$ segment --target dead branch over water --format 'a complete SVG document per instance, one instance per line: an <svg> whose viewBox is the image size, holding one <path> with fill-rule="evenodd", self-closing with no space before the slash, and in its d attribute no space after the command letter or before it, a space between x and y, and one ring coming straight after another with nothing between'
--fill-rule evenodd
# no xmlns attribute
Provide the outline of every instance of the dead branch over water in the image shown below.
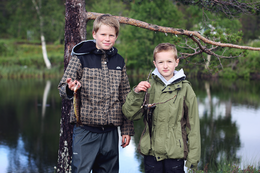
<svg viewBox="0 0 260 173"><path fill-rule="evenodd" d="M190 31L182 29L167 27L160 26L152 24L147 23L142 21L126 17L120 16L113 16L117 18L120 23L125 24L126 24L142 28L157 32L167 33L177 35L183 35L193 40L198 46L199 48L201 50L192 54L188 54L182 58L185 58L204 52L210 55L212 55L221 58L233 58L231 57L226 57L215 54L212 50L214 49L210 49L205 46L202 45L201 42L215 46L222 47L227 47L232 48L249 50L256 51L260 51L260 47L255 47L243 46L227 43L216 42L208 39L203 36L197 31ZM86 12L86 20L92 20L96 19L99 15L102 15L102 13L88 12Z"/></svg>

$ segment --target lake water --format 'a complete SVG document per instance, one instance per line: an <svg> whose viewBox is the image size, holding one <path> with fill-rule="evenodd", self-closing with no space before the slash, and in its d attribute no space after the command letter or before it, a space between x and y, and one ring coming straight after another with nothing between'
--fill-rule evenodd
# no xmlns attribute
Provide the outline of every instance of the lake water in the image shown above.
<svg viewBox="0 0 260 173"><path fill-rule="evenodd" d="M60 116L61 116L61 99L58 94L57 86L60 79L45 80L27 79L12 80L0 79L0 119L0 173L7 173L12 172L52 173L57 163L57 156L59 144ZM249 165L259 167L260 163L260 128L259 124L260 120L260 81L247 81L239 80L235 81L227 80L206 80L190 79L198 100L201 126L201 138L202 142L201 157L199 165L199 169L203 169L208 164L212 170L217 169L216 165L228 159L238 163L242 167ZM139 173L143 172L143 158L136 150L143 127L142 120L135 122L135 135L132 139L130 145L124 149L120 148L120 173ZM140 79L130 79L131 86L138 83Z"/></svg>

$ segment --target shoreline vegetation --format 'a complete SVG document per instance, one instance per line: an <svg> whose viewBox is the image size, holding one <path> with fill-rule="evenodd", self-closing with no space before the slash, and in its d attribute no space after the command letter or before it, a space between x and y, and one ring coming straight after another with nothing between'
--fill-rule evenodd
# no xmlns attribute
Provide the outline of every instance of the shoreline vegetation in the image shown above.
<svg viewBox="0 0 260 173"><path fill-rule="evenodd" d="M48 57L52 65L51 69L47 69L44 62L42 55L42 51L41 44L38 42L27 41L21 40L14 40L0 39L0 79L5 78L11 79L26 78L59 78L63 75L64 69L64 45L58 44L47 44ZM186 63L185 60L181 60L181 62L178 67L178 69L183 68L188 78L200 78L204 79L221 78L226 78L231 79L242 78L247 80L251 80L260 79L260 52L254 51L249 51L245 57L235 59L236 68L230 68L228 64L226 68L219 70L215 70L216 65L211 68L206 70L202 64L196 63ZM127 65L127 74L132 77L143 78L147 77L151 69L129 69ZM249 45L252 46L260 46L260 41L255 41Z"/></svg>
<svg viewBox="0 0 260 173"><path fill-rule="evenodd" d="M25 66L27 65L21 66L17 65L7 66L0 64L0 80L3 79L18 79L33 78L44 79L61 78L64 72L64 67L62 66L56 66L49 69L43 67L39 68L35 67L31 67ZM250 76L246 77L246 78L242 76L231 77L227 76L221 76L217 74L203 73L199 72L195 73L186 73L185 68L184 69L185 73L187 77L188 78L209 79L217 79L221 78L234 79L255 80L259 80L260 78L260 74L258 73L251 73ZM129 77L135 77L140 79L146 79L151 69L133 70L131 69L126 71Z"/></svg>
<svg viewBox="0 0 260 173"><path fill-rule="evenodd" d="M63 75L64 69L64 45L58 44L47 44L48 57L52 65L51 69L47 69L45 65L44 61L42 57L42 50L40 42L33 42L14 40L10 40L0 39L0 79L5 78L9 79L28 78L59 78ZM217 65L211 69L204 69L203 65L199 65L195 63L186 63L185 60L181 60L178 69L183 68L188 78L200 78L205 79L220 78L224 78L233 79L240 78L248 80L255 80L260 79L260 69L258 68L260 65L260 52L252 51L247 53L247 57L242 58L238 58L235 60L237 64L235 69L228 66L226 68L219 70L213 70ZM132 77L143 78L147 77L151 69L129 69L127 66L127 74ZM259 43L250 46L255 46L260 45L260 40Z"/></svg>

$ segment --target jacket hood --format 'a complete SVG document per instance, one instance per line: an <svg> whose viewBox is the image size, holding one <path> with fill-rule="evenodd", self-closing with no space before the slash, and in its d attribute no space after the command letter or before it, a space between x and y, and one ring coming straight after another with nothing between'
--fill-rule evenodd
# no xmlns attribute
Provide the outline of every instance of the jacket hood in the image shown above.
<svg viewBox="0 0 260 173"><path fill-rule="evenodd" d="M174 76L168 81L160 74L157 68L155 68L155 70L151 73L155 76L153 77L157 76L166 86L171 84L176 83L180 81L185 80L186 76L184 73L183 69L178 70L180 71L175 70L174 72Z"/></svg>
<svg viewBox="0 0 260 173"><path fill-rule="evenodd" d="M74 46L71 53L72 57L74 55L82 55L87 54L92 51L96 49L96 44L95 40L87 40L83 41Z"/></svg>
<svg viewBox="0 0 260 173"><path fill-rule="evenodd" d="M85 40L81 42L74 46L72 49L71 55L73 56L74 55L81 55L90 54L88 53L92 52L96 54L104 54L102 53L103 51L101 50L96 48L96 41L94 40ZM109 50L105 50L106 54L111 55L113 55L117 53L117 49L113 47Z"/></svg>

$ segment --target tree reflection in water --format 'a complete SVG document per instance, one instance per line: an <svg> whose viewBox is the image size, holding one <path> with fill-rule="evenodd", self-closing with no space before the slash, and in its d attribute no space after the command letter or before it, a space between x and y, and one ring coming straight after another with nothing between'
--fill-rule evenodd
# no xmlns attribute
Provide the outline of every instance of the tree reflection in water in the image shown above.
<svg viewBox="0 0 260 173"><path fill-rule="evenodd" d="M61 110L61 99L58 93L57 87L59 79L51 80L49 82L42 80L6 80L0 79L0 119L1 117L0 126L0 172L11 172L34 172L43 173L54 172L53 168L57 163L57 159L59 143L59 137ZM240 162L240 157L241 149L245 142L242 140L254 139L252 143L259 143L260 136L256 133L252 138L249 134L247 139L241 138L255 128L256 127L244 127L243 121L233 121L238 118L246 119L247 113L238 116L232 112L235 106L246 107L248 111L255 110L259 110L260 99L259 95L260 91L260 81L240 81L220 80L212 81L191 80L192 86L197 96L199 108L201 128L202 150L201 160L199 164L199 169L207 168L213 172L218 169L217 165L227 161ZM135 127L134 146L134 152L132 147L126 147L121 153L133 152L135 162L139 163L137 170L144 173L143 157L137 152L137 148L143 127L143 122L140 120L134 123ZM121 157L126 167L120 167L120 173L125 173L125 170L131 169L133 161L125 160ZM130 81L131 86L135 85L142 79L135 79L135 81ZM248 121L260 120L259 115L255 115L254 119ZM259 147L255 147L255 153L260 153ZM241 131L240 126L242 126L249 131ZM4 158L8 163L3 165Z"/></svg>
<svg viewBox="0 0 260 173"><path fill-rule="evenodd" d="M205 87L208 99L207 98L208 103L204 103L207 105L206 111L202 112L202 117L200 117L201 135L201 155L202 155L199 166L199 169L204 169L206 165L211 171L218 171L218 165L222 165L223 161L229 161L233 163L238 163L239 159L236 154L240 148L241 144L239 137L238 128L236 122L231 122L231 110L230 106L231 106L230 102L227 102L226 110L226 114L224 115L219 114L219 115L216 114L217 112L215 108L224 101L213 102L210 90L210 86L208 82L205 82Z"/></svg>
<svg viewBox="0 0 260 173"><path fill-rule="evenodd" d="M53 172L53 168L57 161L57 154L59 138L59 134L60 104L61 102L57 90L57 86L50 86L51 81L35 80L4 80L2 79L0 83L0 108L1 112L0 117L1 118L0 125L0 149L3 148L7 151L8 165L1 165L6 167L6 172L36 172L40 173ZM44 89L46 86L45 98L44 100ZM5 173L4 170L0 170L0 172ZM44 104L46 108L41 108ZM50 105L49 108L45 105ZM53 81L52 81L52 83L58 83Z"/></svg>

